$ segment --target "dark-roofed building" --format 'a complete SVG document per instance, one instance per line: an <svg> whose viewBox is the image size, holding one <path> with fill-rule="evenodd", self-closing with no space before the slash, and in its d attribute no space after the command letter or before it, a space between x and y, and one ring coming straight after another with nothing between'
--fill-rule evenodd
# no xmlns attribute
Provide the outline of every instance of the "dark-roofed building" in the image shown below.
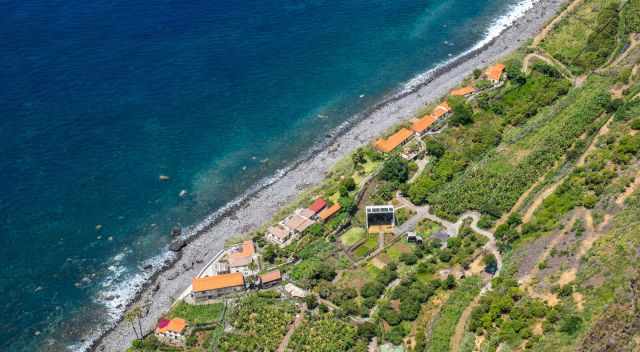
<svg viewBox="0 0 640 352"><path fill-rule="evenodd" d="M261 288L268 288L276 285L281 282L282 278L281 274L279 270L276 270L263 274L259 276Z"/></svg>

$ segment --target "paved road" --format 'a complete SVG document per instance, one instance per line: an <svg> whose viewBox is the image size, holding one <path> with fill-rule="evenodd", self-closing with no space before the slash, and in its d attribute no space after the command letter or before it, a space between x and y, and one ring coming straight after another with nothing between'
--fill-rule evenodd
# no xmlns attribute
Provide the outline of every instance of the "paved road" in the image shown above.
<svg viewBox="0 0 640 352"><path fill-rule="evenodd" d="M412 209L417 214L401 225L395 228L394 233L400 235L415 229L416 225L425 218L440 224L445 228L447 232L453 236L457 236L465 220L471 219L470 227L475 232L487 238L488 242L482 248L496 256L497 266L496 276L500 273L502 266L502 257L497 247L495 238L493 233L478 227L478 223L481 216L480 212L472 211L468 211L462 214L455 223L448 221L430 213L430 206L416 206L407 199L398 193L397 198L400 203L406 207ZM482 290L483 293L491 289L491 281Z"/></svg>

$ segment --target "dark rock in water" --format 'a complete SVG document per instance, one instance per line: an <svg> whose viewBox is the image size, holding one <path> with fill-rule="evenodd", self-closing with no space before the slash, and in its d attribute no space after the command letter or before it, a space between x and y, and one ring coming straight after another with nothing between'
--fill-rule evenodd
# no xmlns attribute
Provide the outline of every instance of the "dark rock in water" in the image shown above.
<svg viewBox="0 0 640 352"><path fill-rule="evenodd" d="M172 236L176 237L181 235L181 228L177 226L175 227L173 227L172 232L171 231Z"/></svg>
<svg viewBox="0 0 640 352"><path fill-rule="evenodd" d="M153 288L153 292L157 292L160 288L160 283L157 283Z"/></svg>
<svg viewBox="0 0 640 352"><path fill-rule="evenodd" d="M176 240L170 244L169 249L170 250L174 252L179 252L186 244L184 240Z"/></svg>
<svg viewBox="0 0 640 352"><path fill-rule="evenodd" d="M196 258L196 263L200 264L203 263L203 259L199 258L197 260Z"/></svg>
<svg viewBox="0 0 640 352"><path fill-rule="evenodd" d="M112 295L110 295L104 298L106 301L111 301L115 299L116 297Z"/></svg>
<svg viewBox="0 0 640 352"><path fill-rule="evenodd" d="M151 270L153 266L150 264L148 264L144 266L143 269L147 271Z"/></svg>
<svg viewBox="0 0 640 352"><path fill-rule="evenodd" d="M191 266L190 266L185 263L183 263L182 266L184 271L187 271L191 269L193 267Z"/></svg>
<svg viewBox="0 0 640 352"><path fill-rule="evenodd" d="M179 276L179 272L177 271L175 271L170 274L169 274L167 278L168 280L172 280L178 277Z"/></svg>
<svg viewBox="0 0 640 352"><path fill-rule="evenodd" d="M98 350L102 352L103 351L105 350L105 346L103 345L104 346L100 346Z"/></svg>

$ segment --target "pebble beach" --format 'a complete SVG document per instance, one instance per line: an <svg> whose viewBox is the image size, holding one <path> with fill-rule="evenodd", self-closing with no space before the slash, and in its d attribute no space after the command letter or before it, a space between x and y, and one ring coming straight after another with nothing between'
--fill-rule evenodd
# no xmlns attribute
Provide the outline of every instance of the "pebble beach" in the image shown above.
<svg viewBox="0 0 640 352"><path fill-rule="evenodd" d="M421 80L391 94L385 99L360 114L336 130L329 133L326 141L312 150L266 185L247 195L214 220L195 229L197 233L189 238L189 242L173 262L169 263L148 282L131 304L142 304L145 308L145 315L141 322L144 332L151 332L158 320L190 284L192 278L222 249L226 240L234 236L254 230L271 219L278 209L295 200L301 192L319 183L335 163L359 147L370 142L395 125L411 118L427 104L436 100L455 87L475 69L484 67L517 49L544 27L567 1L561 0L539 0L507 29L484 45L450 61L423 75ZM126 350L135 336L128 322L120 321L89 346L90 350L114 352Z"/></svg>

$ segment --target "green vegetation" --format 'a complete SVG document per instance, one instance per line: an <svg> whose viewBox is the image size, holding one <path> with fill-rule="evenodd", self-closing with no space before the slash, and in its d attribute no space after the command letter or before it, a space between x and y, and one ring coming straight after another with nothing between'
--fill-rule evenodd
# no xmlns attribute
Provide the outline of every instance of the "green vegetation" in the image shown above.
<svg viewBox="0 0 640 352"><path fill-rule="evenodd" d="M612 0L588 0L579 6L575 14L564 18L560 23L547 37L541 45L547 52L566 65L576 74L597 68L605 63L616 47L619 21L619 2Z"/></svg>
<svg viewBox="0 0 640 352"><path fill-rule="evenodd" d="M236 303L230 313L228 321L233 328L232 332L223 335L218 345L220 351L251 352L259 350L264 351L275 351L286 332L287 327L292 320L295 313L295 309L292 303L283 301L261 298L256 295L250 295Z"/></svg>
<svg viewBox="0 0 640 352"><path fill-rule="evenodd" d="M518 125L523 123L528 119L538 113L541 108L549 105L561 96L566 95L571 86L570 82L562 78L560 74L551 66L544 64L536 64L533 69L532 73L527 78L525 83L508 89L504 94L495 96L491 102L490 108L496 113L505 116L507 122L513 125Z"/></svg>
<svg viewBox="0 0 640 352"><path fill-rule="evenodd" d="M177 317L185 319L191 324L204 324L219 321L224 308L223 304L219 303L203 305L192 305L179 301L170 311L167 316L169 319Z"/></svg>
<svg viewBox="0 0 640 352"><path fill-rule="evenodd" d="M356 248L353 253L356 257L360 258L364 258L372 252L378 247L378 243L377 234L373 234L375 235L367 235L369 236L365 242L361 245Z"/></svg>
<svg viewBox="0 0 640 352"><path fill-rule="evenodd" d="M640 32L640 1L636 0L629 0L624 3L621 15L621 20L624 31L625 34L632 33L636 33Z"/></svg>
<svg viewBox="0 0 640 352"><path fill-rule="evenodd" d="M469 277L461 281L459 286L453 292L442 308L432 327L432 332L430 340L425 351L434 352L441 352L449 351L450 344L450 340L453 335L456 325L463 311L471 302L479 292L483 282L477 277Z"/></svg>
<svg viewBox="0 0 640 352"><path fill-rule="evenodd" d="M348 247L353 245L365 237L366 233L365 229L360 227L353 227L343 234L340 238L340 240L343 246Z"/></svg>
<svg viewBox="0 0 640 352"><path fill-rule="evenodd" d="M290 340L288 348L293 351L334 352L348 351L359 352L365 352L367 345L365 341L358 339L357 330L355 327L337 318L331 314L326 314L317 318L313 318L304 322L295 332Z"/></svg>
<svg viewBox="0 0 640 352"><path fill-rule="evenodd" d="M511 208L523 192L558 161L567 152L578 137L589 129L605 109L610 100L601 94L606 88L608 80L596 77L588 80L583 87L571 92L552 113L552 116L542 116L511 132L519 136L515 141L505 140L498 151L491 152L479 162L469 167L457 177L435 190L428 198L439 213L457 215L469 209L473 209L498 217ZM537 129L531 128L542 123Z"/></svg>

